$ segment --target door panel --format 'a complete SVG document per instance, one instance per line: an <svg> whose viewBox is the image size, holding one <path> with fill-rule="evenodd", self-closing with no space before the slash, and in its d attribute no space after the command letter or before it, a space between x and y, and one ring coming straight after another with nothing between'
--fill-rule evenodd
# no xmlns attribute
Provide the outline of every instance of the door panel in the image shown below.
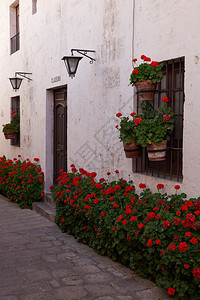
<svg viewBox="0 0 200 300"><path fill-rule="evenodd" d="M54 98L54 184L56 180L56 179L60 174L60 169L67 170L67 104L66 89L60 89L55 91Z"/></svg>

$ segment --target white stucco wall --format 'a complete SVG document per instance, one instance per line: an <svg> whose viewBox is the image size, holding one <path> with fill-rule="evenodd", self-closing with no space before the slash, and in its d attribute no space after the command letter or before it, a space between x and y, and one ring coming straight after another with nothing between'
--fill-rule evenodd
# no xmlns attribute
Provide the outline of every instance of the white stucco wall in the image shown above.
<svg viewBox="0 0 200 300"><path fill-rule="evenodd" d="M200 104L198 100L198 83L200 79L200 65L199 61L200 53L200 41L198 37L198 29L200 25L199 10L200 12L200 1L194 0L189 3L187 0L171 0L167 1L153 0L135 0L134 43L134 56L139 58L142 53L153 58L155 60L162 61L185 56L185 80L184 84L185 92L184 115L183 146L183 181L181 185L181 191L186 193L190 196L200 196L199 178L200 174L200 160L199 156L200 150L199 136L200 128L199 118L200 108ZM167 192L173 192L174 182L164 180ZM159 181L145 176L145 181L149 187L153 181L155 185ZM137 176L137 180L143 179L143 176Z"/></svg>
<svg viewBox="0 0 200 300"><path fill-rule="evenodd" d="M200 75L199 68L200 47L197 33L200 23L198 15L200 4L199 0L192 0L192 5L185 0L142 0L138 1L122 0L46 0L38 1L37 13L32 15L31 1L20 0L20 50L10 56L10 48L9 7L14 1L0 1L0 65L0 125L8 122L10 111L10 98L14 96L20 96L21 122L21 148L10 146L10 142L5 140L3 134L0 134L0 154L11 158L19 154L24 158L40 157L40 162L44 171L49 185L52 181L53 121L53 89L60 86L67 85L68 117L68 167L72 163L92 171L97 171L101 178L108 171L120 170L125 178L132 178L137 186L141 181L154 188L159 183L164 183L166 192L174 192L173 188L176 182L159 179L132 173L132 161L125 158L122 145L118 138L118 131L114 128L118 121L115 116L118 111L127 114L133 111L134 91L129 85L129 75L132 70L131 61L133 56L138 57L143 53L159 61L185 56L185 86L183 180L181 190L192 196L200 196L200 188L198 184L198 176L200 172L198 155L200 149L198 132L200 126L198 120L199 108L197 83ZM90 65L88 59L83 58L79 65L77 75L73 80L69 78L61 58L65 55L69 55L71 48L91 49L96 51L94 57L97 61ZM23 80L22 86L18 92L12 91L8 78L14 75L15 71L32 72L32 81ZM50 79L60 75L61 81L52 83ZM133 9L135 2L134 23L133 25ZM134 36L134 47L132 47L132 40Z"/></svg>

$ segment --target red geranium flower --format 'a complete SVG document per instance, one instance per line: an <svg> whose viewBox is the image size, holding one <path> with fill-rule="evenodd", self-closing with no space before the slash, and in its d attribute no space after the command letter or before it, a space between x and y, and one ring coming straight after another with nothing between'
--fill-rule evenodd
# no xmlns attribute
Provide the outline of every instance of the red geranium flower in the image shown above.
<svg viewBox="0 0 200 300"><path fill-rule="evenodd" d="M134 121L135 125L137 125L141 123L142 119L143 118L137 117L139 118L135 118Z"/></svg>
<svg viewBox="0 0 200 300"><path fill-rule="evenodd" d="M65 222L65 218L62 218L61 221L63 224Z"/></svg>
<svg viewBox="0 0 200 300"><path fill-rule="evenodd" d="M192 233L191 232L187 232L186 231L185 236L190 237L191 237Z"/></svg>
<svg viewBox="0 0 200 300"><path fill-rule="evenodd" d="M169 250L175 250L176 249L176 245L175 244L171 244L170 246L169 244Z"/></svg>
<svg viewBox="0 0 200 300"><path fill-rule="evenodd" d="M141 183L140 182L139 187L142 189L146 188L146 184Z"/></svg>
<svg viewBox="0 0 200 300"><path fill-rule="evenodd" d="M159 65L160 64L156 61L152 61L150 65L153 66L158 67Z"/></svg>
<svg viewBox="0 0 200 300"><path fill-rule="evenodd" d="M175 293L175 289L170 287L170 289L169 287L167 293L170 295L174 295Z"/></svg>
<svg viewBox="0 0 200 300"><path fill-rule="evenodd" d="M119 117L123 115L119 112L119 113L116 114L116 117Z"/></svg>
<svg viewBox="0 0 200 300"><path fill-rule="evenodd" d="M143 224L139 224L138 227L140 229L141 229L145 226Z"/></svg>
<svg viewBox="0 0 200 300"><path fill-rule="evenodd" d="M137 58L135 58L131 61L136 62L137 60Z"/></svg>
<svg viewBox="0 0 200 300"><path fill-rule="evenodd" d="M135 69L131 72L134 74L134 73L138 74L138 69Z"/></svg>
<svg viewBox="0 0 200 300"><path fill-rule="evenodd" d="M161 244L161 240L159 239L157 239L156 242L157 245L160 245Z"/></svg>
<svg viewBox="0 0 200 300"><path fill-rule="evenodd" d="M122 223L124 226L127 222L127 220L123 220Z"/></svg>
<svg viewBox="0 0 200 300"><path fill-rule="evenodd" d="M157 187L157 189L163 189L164 188L164 184L158 184Z"/></svg>
<svg viewBox="0 0 200 300"><path fill-rule="evenodd" d="M178 250L181 252L185 252L187 250L188 246L186 242L181 242L178 247Z"/></svg>
<svg viewBox="0 0 200 300"><path fill-rule="evenodd" d="M164 102L168 102L170 100L166 97L162 97L162 101Z"/></svg>
<svg viewBox="0 0 200 300"><path fill-rule="evenodd" d="M188 264L184 264L184 267L187 269L189 269L189 265Z"/></svg>
<svg viewBox="0 0 200 300"><path fill-rule="evenodd" d="M102 217L105 217L106 215L105 211L104 213L103 211L101 214Z"/></svg>
<svg viewBox="0 0 200 300"><path fill-rule="evenodd" d="M147 61L151 61L151 58L150 57L146 57L145 56L144 61L149 62Z"/></svg>
<svg viewBox="0 0 200 300"><path fill-rule="evenodd" d="M174 187L177 191L178 189L179 191L180 187L179 185L175 185Z"/></svg>
<svg viewBox="0 0 200 300"><path fill-rule="evenodd" d="M133 112L129 115L132 116L137 115L135 114L137 113Z"/></svg>
<svg viewBox="0 0 200 300"><path fill-rule="evenodd" d="M163 114L163 118L165 122L169 122L170 118L170 115L169 114L165 114L164 116Z"/></svg>
<svg viewBox="0 0 200 300"><path fill-rule="evenodd" d="M200 268L197 268L192 271L194 277L200 279Z"/></svg>
<svg viewBox="0 0 200 300"><path fill-rule="evenodd" d="M119 170L115 170L115 173L118 174L119 172Z"/></svg>
<svg viewBox="0 0 200 300"><path fill-rule="evenodd" d="M148 239L147 244L147 246L153 246L153 243L151 239Z"/></svg>
<svg viewBox="0 0 200 300"><path fill-rule="evenodd" d="M198 239L194 237L189 241L193 244L197 244L198 243Z"/></svg>
<svg viewBox="0 0 200 300"><path fill-rule="evenodd" d="M109 172L107 172L108 177L110 175L112 174Z"/></svg>
<svg viewBox="0 0 200 300"><path fill-rule="evenodd" d="M170 226L170 222L166 220L163 222L163 227L166 228L169 226Z"/></svg>

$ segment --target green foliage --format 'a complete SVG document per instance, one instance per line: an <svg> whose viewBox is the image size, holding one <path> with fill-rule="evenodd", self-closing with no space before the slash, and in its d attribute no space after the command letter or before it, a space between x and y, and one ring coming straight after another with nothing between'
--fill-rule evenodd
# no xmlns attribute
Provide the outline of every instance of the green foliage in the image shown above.
<svg viewBox="0 0 200 300"><path fill-rule="evenodd" d="M138 144L139 144L143 147L145 147L152 143L152 142L157 144L157 146L161 144L163 140L167 140L168 141L170 140L170 136L174 128L174 124L175 120L174 115L171 108L166 105L168 104L164 103L156 112L151 111L151 107L148 106L152 104L146 103L146 104L145 108L143 105L142 109L143 113L141 117L143 121L139 124L141 125L137 127L137 138ZM166 96L165 99L167 99Z"/></svg>
<svg viewBox="0 0 200 300"><path fill-rule="evenodd" d="M120 134L119 139L120 137L120 141L122 141L126 144L130 144L133 139L136 145L139 145L138 134L138 127L140 126L138 122L137 124L137 120L140 116L133 113L132 112L131 120L129 116L127 117L125 117L119 116L120 120L120 126L118 127Z"/></svg>
<svg viewBox="0 0 200 300"><path fill-rule="evenodd" d="M145 147L152 143L156 143L157 145L161 144L163 140L170 141L170 136L174 128L174 124L175 120L174 115L171 108L165 103L156 111L154 111L151 101L146 101L141 104L142 113L138 115L131 113L132 119L128 116L129 117L123 117L119 112L116 116L120 118L121 121L118 127L120 134L119 138L127 144L134 140L135 144ZM163 97L165 101L169 101L167 97Z"/></svg>
<svg viewBox="0 0 200 300"><path fill-rule="evenodd" d="M38 202L43 200L44 192L43 194L44 175L41 171L41 167L36 162L40 159L36 158L34 164L28 160L24 161L15 158L12 160L8 159L4 156L0 158L0 193L8 198L13 202L18 203L20 208L32 208L32 203L37 201Z"/></svg>
<svg viewBox="0 0 200 300"><path fill-rule="evenodd" d="M138 81L152 80L153 83L157 83L161 81L163 77L162 73L162 69L163 65L153 61L150 64L151 59L143 55L142 57L141 55L141 59L143 59L143 63L142 63L138 66L134 67L134 69L132 73L130 75L130 84L133 86Z"/></svg>
<svg viewBox="0 0 200 300"><path fill-rule="evenodd" d="M62 173L58 179L58 184L52 191L56 207L56 221L62 231L72 234L80 241L89 245L102 255L106 255L128 266L144 277L153 278L158 285L166 289L169 294L177 296L181 299L200 299L200 230L200 198L186 200L186 195L176 193L171 196L160 192L164 186L159 184L157 193L153 193L143 184L138 185L143 191L137 196L132 181L128 182L122 179L108 183L102 178L99 182L95 181L96 173L90 173L80 168L78 173L73 164L71 173ZM180 186L175 186L176 190Z"/></svg>
<svg viewBox="0 0 200 300"><path fill-rule="evenodd" d="M20 123L18 114L14 113L16 112L14 110L11 114L11 122L6 124L7 125L3 125L3 129L2 131L4 132L12 130L14 130L15 133L18 133L20 130Z"/></svg>

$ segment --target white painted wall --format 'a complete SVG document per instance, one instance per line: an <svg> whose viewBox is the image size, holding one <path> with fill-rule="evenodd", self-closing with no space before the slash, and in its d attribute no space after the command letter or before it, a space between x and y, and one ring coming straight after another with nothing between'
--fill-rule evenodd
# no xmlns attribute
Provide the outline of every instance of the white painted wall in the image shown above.
<svg viewBox="0 0 200 300"><path fill-rule="evenodd" d="M186 65L185 80L184 135L184 155L183 159L184 167L183 171L184 177L181 189L190 196L198 196L200 192L198 181L198 176L200 172L198 155L200 151L199 138L198 134L200 125L198 119L200 106L198 99L199 63L200 51L198 33L200 22L198 15L200 4L199 0L192 0L192 5L185 0L142 0L138 1L122 0L46 0L38 1L37 13L32 15L32 1L20 0L20 23L21 45L20 50L10 56L10 45L9 7L14 1L0 1L0 86L0 125L9 122L10 106L10 97L19 95L21 99L21 148L10 146L10 142L5 140L3 134L0 134L0 154L11 158L19 154L24 158L30 158L39 157L43 170L47 170L46 174L47 186L52 183L53 104L52 89L60 86L67 85L68 95L68 167L72 163L87 169L98 171L100 178L108 171L121 170L124 177L128 178L129 174L136 184L144 182L150 187L155 186L161 182L165 184L167 192L172 192L176 182L168 181L137 174L132 174L132 163L130 159L126 159L115 126L118 120L115 116L118 111L127 114L133 111L133 88L129 85L129 76L132 70L131 60L132 56L139 57L142 53L160 61L185 56ZM77 74L73 80L69 78L61 58L65 55L70 55L70 48L79 48L95 50L95 61L91 66L88 59L84 58L80 62ZM8 78L14 75L15 71L32 72L32 81L24 80L18 92L12 91ZM133 5L135 1L134 26L134 47L132 47L133 27ZM52 83L51 78L60 75L61 81ZM191 144L195 139L195 147Z"/></svg>
<svg viewBox="0 0 200 300"><path fill-rule="evenodd" d="M199 10L200 12L200 1L196 0L189 1L185 0L170 0L166 1L162 0L135 0L134 43L134 57L140 57L141 53L151 57L155 60L161 61L179 57L185 56L185 94L184 115L183 148L183 181L181 185L181 191L186 193L190 196L200 196L199 178L200 174L200 160L199 156L200 150L199 136L200 128L199 118L200 112L200 103L198 97L199 91L200 71L200 65L199 61L200 53L200 41L198 36L198 32L200 25ZM149 186L157 184L158 180L149 177L137 176L136 181L138 182L142 180ZM161 180L166 186L167 192L174 192L174 182Z"/></svg>

